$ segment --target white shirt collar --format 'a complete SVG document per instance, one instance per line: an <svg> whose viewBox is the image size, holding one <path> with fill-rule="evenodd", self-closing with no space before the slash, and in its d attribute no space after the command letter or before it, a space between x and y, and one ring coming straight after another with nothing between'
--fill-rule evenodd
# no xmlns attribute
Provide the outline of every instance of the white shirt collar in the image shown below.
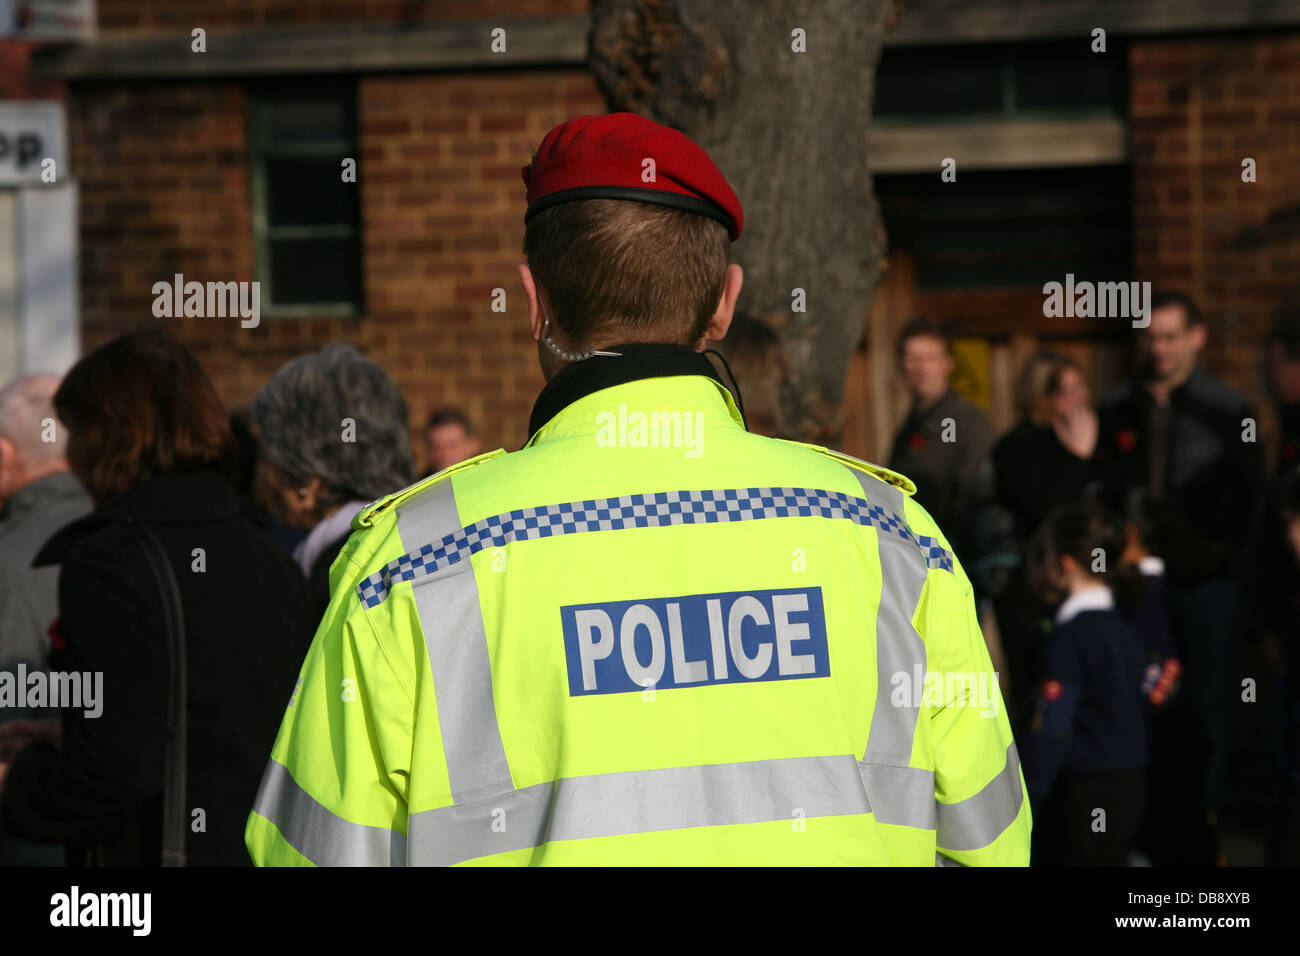
<svg viewBox="0 0 1300 956"><path fill-rule="evenodd" d="M1092 610L1109 610L1115 607L1113 595L1109 587L1097 586L1079 591L1067 598L1059 607L1055 616L1055 623L1059 626L1064 624L1080 613Z"/></svg>
<svg viewBox="0 0 1300 956"><path fill-rule="evenodd" d="M311 568L322 552L346 533L350 533L350 524L352 519L368 502L354 500L343 505L332 514L317 524L310 532L295 548L293 553L304 575L310 577Z"/></svg>
<svg viewBox="0 0 1300 956"><path fill-rule="evenodd" d="M1148 555L1139 559L1138 563L1138 567L1142 574L1148 576L1162 576L1165 572L1165 563L1161 557L1154 555Z"/></svg>

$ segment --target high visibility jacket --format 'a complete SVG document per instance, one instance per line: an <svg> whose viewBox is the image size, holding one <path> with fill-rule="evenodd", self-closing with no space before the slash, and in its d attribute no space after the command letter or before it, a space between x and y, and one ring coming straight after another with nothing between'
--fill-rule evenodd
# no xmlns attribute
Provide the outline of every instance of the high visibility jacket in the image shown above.
<svg viewBox="0 0 1300 956"><path fill-rule="evenodd" d="M257 864L908 864L1027 865L1031 819L1017 753L962 567L902 476L826 449L752 435L706 358L685 349L643 346L566 367L543 389L525 449L483 454L364 508L331 572L332 594L284 719L245 835Z"/></svg>

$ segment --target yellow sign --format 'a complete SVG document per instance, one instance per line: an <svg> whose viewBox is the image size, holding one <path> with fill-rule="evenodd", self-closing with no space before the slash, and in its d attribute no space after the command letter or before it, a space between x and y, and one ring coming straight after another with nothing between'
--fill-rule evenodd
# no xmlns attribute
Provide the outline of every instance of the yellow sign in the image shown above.
<svg viewBox="0 0 1300 956"><path fill-rule="evenodd" d="M991 397L990 346L987 340L974 338L955 338L950 340L955 365L952 380L952 388L960 395L970 401L986 413L991 413Z"/></svg>

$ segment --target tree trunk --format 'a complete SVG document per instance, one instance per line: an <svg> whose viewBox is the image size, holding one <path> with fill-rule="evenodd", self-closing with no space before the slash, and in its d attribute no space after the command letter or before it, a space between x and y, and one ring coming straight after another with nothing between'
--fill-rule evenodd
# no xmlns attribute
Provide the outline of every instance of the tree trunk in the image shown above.
<svg viewBox="0 0 1300 956"><path fill-rule="evenodd" d="M746 273L739 308L776 327L785 345L788 377L782 388L784 431L791 437L823 444L837 444L842 421L844 383L852 352L861 339L870 298L879 277L886 240L871 186L866 147L875 72L883 37L895 12L893 0L827 0L795 5L786 0L592 0L591 67L612 111L632 111L685 132L710 153L739 196L745 215L745 231L732 253ZM806 52L794 52L802 29ZM804 311L798 311L797 290L803 290Z"/></svg>

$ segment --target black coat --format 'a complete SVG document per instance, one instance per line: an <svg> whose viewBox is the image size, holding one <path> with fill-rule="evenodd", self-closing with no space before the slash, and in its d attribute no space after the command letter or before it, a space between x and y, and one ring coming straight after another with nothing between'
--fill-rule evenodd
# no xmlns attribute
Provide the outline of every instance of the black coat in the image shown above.
<svg viewBox="0 0 1300 956"><path fill-rule="evenodd" d="M1236 573L1240 557L1253 533L1264 490L1264 468L1259 443L1243 440L1244 420L1252 416L1247 400L1197 367L1187 381L1170 393L1170 431L1164 481L1165 500L1148 507L1157 540L1148 544L1165 559L1171 585ZM1099 409L1100 433L1095 457L1109 504L1122 513L1131 490L1148 487L1147 460L1153 398L1139 382L1128 382L1109 394Z"/></svg>
<svg viewBox="0 0 1300 956"><path fill-rule="evenodd" d="M247 865L242 831L315 626L306 582L291 558L246 514L229 483L213 473L161 476L143 482L58 532L37 555L36 563L63 562L59 585L60 627L65 645L51 656L55 670L103 672L102 714L90 719L80 709L64 710L63 750L41 743L18 753L4 783L3 822L26 838L69 844L69 859L116 865L157 865L160 856L163 761L168 682L168 655L160 597L132 520L151 526L167 553L180 589L188 656L187 854L190 865ZM198 548L206 568L198 571ZM207 829L193 832L200 818Z"/></svg>
<svg viewBox="0 0 1300 956"><path fill-rule="evenodd" d="M1017 534L1023 541L1032 536L1054 510L1083 499L1098 480L1093 460L1079 458L1062 445L1052 427L1038 426L1027 420L1023 420L995 444L992 454L998 503L1009 511L1015 520Z"/></svg>
<svg viewBox="0 0 1300 956"><path fill-rule="evenodd" d="M912 409L894 438L888 467L910 478L916 486L915 501L925 508L965 562L981 513L989 494L991 471L987 466L988 456L994 440L994 432L988 419L980 409L950 389L935 405L923 412Z"/></svg>

